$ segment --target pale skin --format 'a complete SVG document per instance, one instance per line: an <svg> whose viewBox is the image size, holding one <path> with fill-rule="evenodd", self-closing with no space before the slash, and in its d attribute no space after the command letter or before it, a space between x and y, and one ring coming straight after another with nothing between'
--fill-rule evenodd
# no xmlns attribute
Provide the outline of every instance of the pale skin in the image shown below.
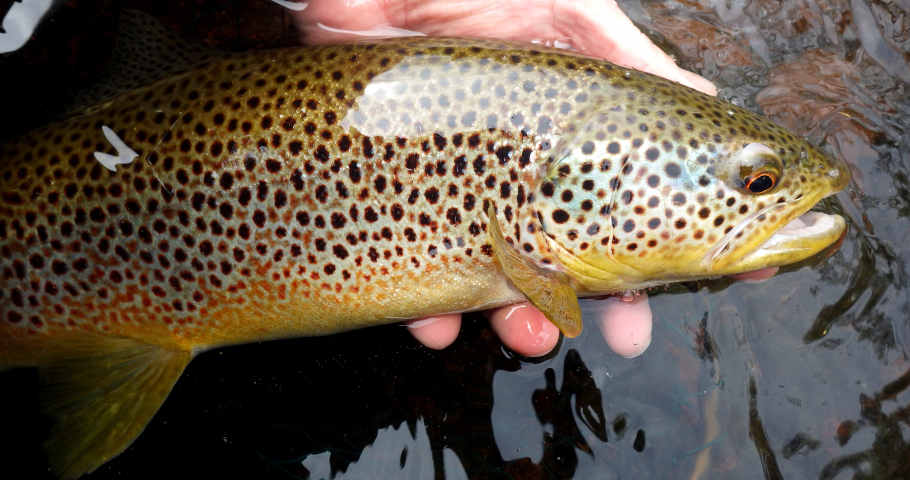
<svg viewBox="0 0 910 480"><path fill-rule="evenodd" d="M683 69L639 31L613 0L314 0L306 8L295 13L303 41L309 44L335 43L372 36L396 36L410 31L437 36L493 38L569 47L582 53L664 77L712 95L716 94L716 87L706 79ZM645 351L651 340L652 316L647 294L602 299L596 321L606 342L615 353L626 357L636 357ZM559 330L533 306L526 302L484 312L493 329L507 347L524 356L533 357L545 355L555 347L559 339ZM408 329L419 342L432 349L444 349L456 340L461 324L461 314L449 314L408 321ZM777 267L733 276L737 280L762 281L775 275Z"/></svg>

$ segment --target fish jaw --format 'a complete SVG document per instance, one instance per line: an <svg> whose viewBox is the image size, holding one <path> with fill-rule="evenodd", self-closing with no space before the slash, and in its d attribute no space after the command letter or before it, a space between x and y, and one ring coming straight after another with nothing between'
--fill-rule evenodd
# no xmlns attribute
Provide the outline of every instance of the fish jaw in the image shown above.
<svg viewBox="0 0 910 480"><path fill-rule="evenodd" d="M742 273L768 267L783 266L799 262L815 255L829 247L841 238L845 232L846 226L845 220L840 215L809 211L793 219L778 230L754 250L732 264L728 271L718 272L724 274Z"/></svg>

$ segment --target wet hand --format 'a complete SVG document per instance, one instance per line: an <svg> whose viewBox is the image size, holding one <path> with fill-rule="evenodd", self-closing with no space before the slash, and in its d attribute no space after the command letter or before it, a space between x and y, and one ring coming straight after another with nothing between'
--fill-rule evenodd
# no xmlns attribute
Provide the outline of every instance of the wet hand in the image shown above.
<svg viewBox="0 0 910 480"><path fill-rule="evenodd" d="M650 344L652 319L646 293L625 298L615 297L599 300L598 325L605 340L614 352L625 357L639 356ZM550 352L559 340L560 331L527 301L486 312L492 327L504 344L519 354L529 357L541 356ZM415 338L429 348L443 349L454 341L460 328L461 316L457 314L450 314L409 321L408 326Z"/></svg>
<svg viewBox="0 0 910 480"><path fill-rule="evenodd" d="M342 0L316 0L295 14L304 42L311 44L335 43L373 36L384 37L406 34L411 31L429 35L493 38L563 46L622 65L656 74L713 95L717 89L706 79L678 67L673 60L639 31L613 0L460 0L364 0L357 2ZM646 294L623 298L610 298L601 301L597 322L608 345L618 354L628 357L640 355L650 345L652 320ZM556 346L560 332L540 311L526 302L486 312L492 327L506 345L517 353L531 357L545 355ZM457 338L462 315L450 314L424 318L408 322L410 332L428 348L443 349Z"/></svg>
<svg viewBox="0 0 910 480"><path fill-rule="evenodd" d="M612 297L598 300L597 324L604 339L614 352L628 358L636 357L646 350L651 341L652 315L646 292L638 295ZM559 341L559 331L542 313L527 302L517 304L485 312L492 327L504 344L519 354L529 357L547 355ZM442 349L453 343L460 329L461 314L448 314L407 321L408 328L415 338L429 348ZM773 267L732 276L736 281L759 282L769 279L778 272L778 267Z"/></svg>

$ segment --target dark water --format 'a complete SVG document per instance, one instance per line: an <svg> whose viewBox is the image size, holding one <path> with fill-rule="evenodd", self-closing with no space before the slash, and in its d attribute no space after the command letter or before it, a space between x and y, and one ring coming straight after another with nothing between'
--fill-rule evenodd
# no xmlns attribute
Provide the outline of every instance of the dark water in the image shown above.
<svg viewBox="0 0 910 480"><path fill-rule="evenodd" d="M206 353L194 360L148 429L126 452L88 477L94 479L178 476L285 478L703 478L910 478L910 299L906 266L910 247L910 3L860 0L655 1L619 2L628 13L685 66L718 83L723 97L766 113L847 160L854 170L854 185L824 206L847 216L851 226L840 249L826 260L816 259L758 285L723 282L671 288L651 295L655 319L652 345L643 356L629 361L610 352L592 323L578 339L564 341L552 356L532 364L506 352L481 318L470 318L455 345L440 353L417 346L403 327L391 326L333 336L237 347ZM39 444L45 426L35 408L34 372L6 373L0 403L16 415L5 416L4 465L23 466L35 477L44 473ZM287 24L277 19L268 31L280 38ZM195 10L183 22L205 17ZM87 2L103 8L112 2Z"/></svg>

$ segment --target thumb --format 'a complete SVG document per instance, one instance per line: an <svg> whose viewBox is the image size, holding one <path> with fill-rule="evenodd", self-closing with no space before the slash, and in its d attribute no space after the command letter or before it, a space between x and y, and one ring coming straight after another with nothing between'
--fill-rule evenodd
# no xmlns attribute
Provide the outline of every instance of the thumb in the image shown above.
<svg viewBox="0 0 910 480"><path fill-rule="evenodd" d="M711 95L716 95L716 88L711 82L696 74L679 68L671 57L664 52L639 30L618 6L615 0L583 0L579 1L555 0L553 8L554 29L570 39L573 46L581 52L606 59L615 63L663 77Z"/></svg>

